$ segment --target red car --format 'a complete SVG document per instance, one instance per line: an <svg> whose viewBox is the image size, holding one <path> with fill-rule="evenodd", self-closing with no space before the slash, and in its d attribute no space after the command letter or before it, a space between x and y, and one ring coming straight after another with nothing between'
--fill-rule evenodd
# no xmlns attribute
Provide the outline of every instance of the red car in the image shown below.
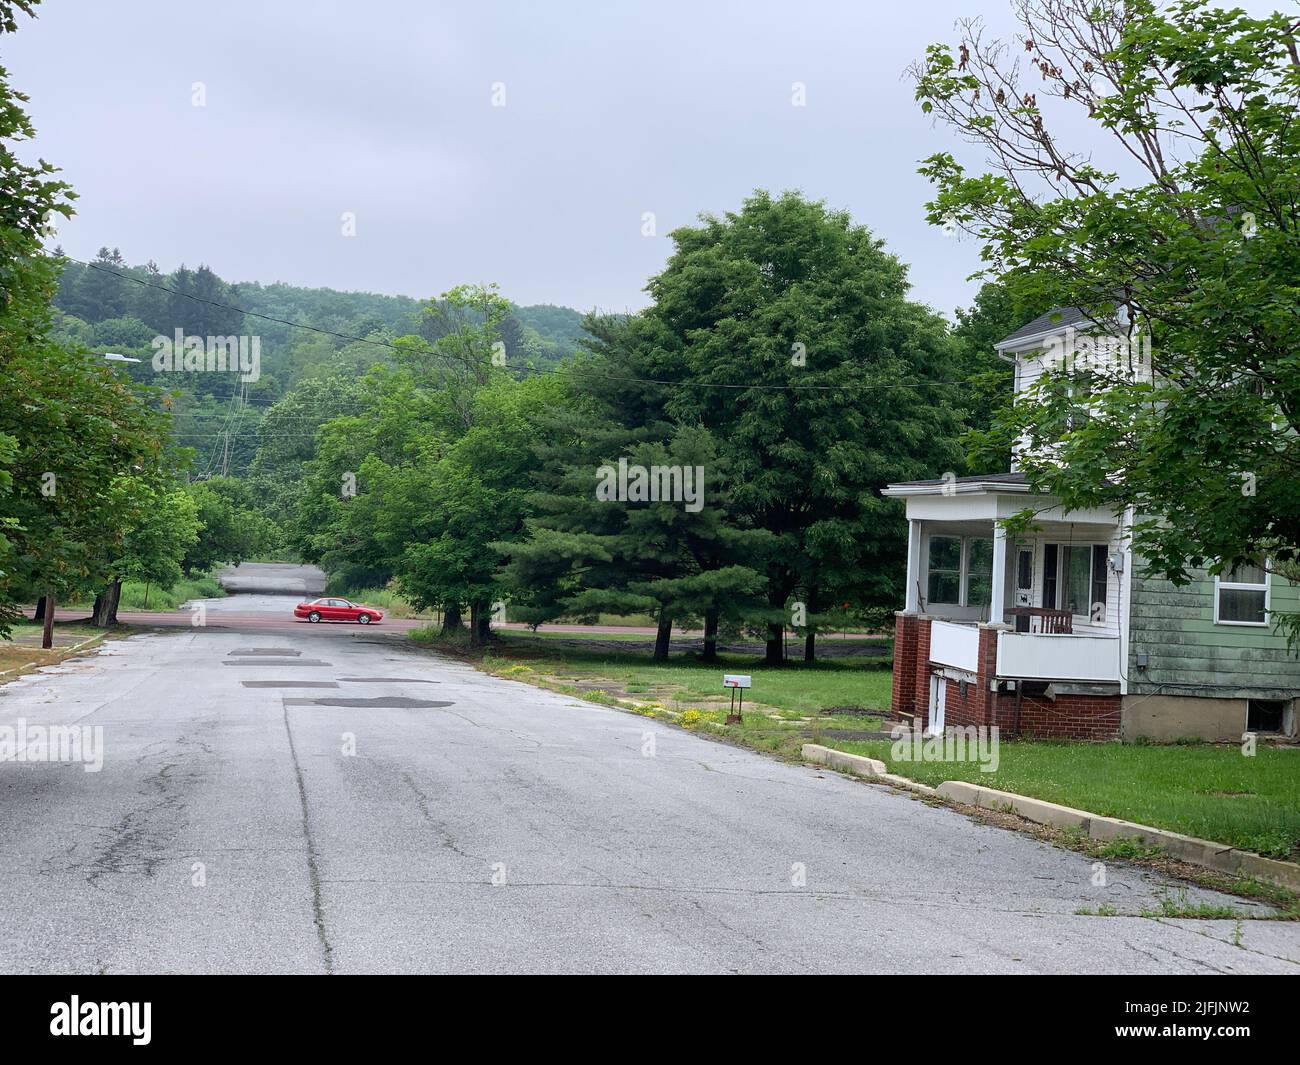
<svg viewBox="0 0 1300 1065"><path fill-rule="evenodd" d="M299 603L294 610L295 617L314 623L322 621L342 621L355 622L365 625L383 620L383 612L374 608L358 605L337 597L323 597L311 601Z"/></svg>

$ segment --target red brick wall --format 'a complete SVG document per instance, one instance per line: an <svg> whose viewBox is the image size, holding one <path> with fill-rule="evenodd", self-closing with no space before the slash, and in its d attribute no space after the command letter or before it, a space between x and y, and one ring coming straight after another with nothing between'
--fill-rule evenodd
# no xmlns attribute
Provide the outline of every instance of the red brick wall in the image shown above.
<svg viewBox="0 0 1300 1065"><path fill-rule="evenodd" d="M917 617L916 666L913 678L913 709L919 721L928 727L929 721L929 692L930 674L929 659L931 635L931 622L929 618Z"/></svg>
<svg viewBox="0 0 1300 1065"><path fill-rule="evenodd" d="M1022 697L1018 730L1021 735L1059 739L1100 740L1117 738L1120 727L1120 695L1101 696L1065 694L1052 699L1039 695ZM996 672L997 628L981 628L979 640L979 674L977 680L966 685L964 696L958 681L948 681L945 723L951 725L997 726L1006 737L1016 733L1016 693L998 694L989 689ZM930 648L930 619L900 612L896 616L891 706L894 711L915 714L922 724L929 725Z"/></svg>
<svg viewBox="0 0 1300 1065"><path fill-rule="evenodd" d="M1085 740L1102 740L1118 738L1121 724L1121 697L1117 695L1101 696L1093 695L1059 694L1054 699L1027 695L1022 698L1020 713L1020 735L1047 738ZM1005 734L1011 735L1015 724L1016 698L1014 693L995 696L995 722Z"/></svg>
<svg viewBox="0 0 1300 1065"><path fill-rule="evenodd" d="M984 695L979 681L973 681L966 685L966 695L962 697L962 684L949 678L946 686L945 725L984 725Z"/></svg>
<svg viewBox="0 0 1300 1065"><path fill-rule="evenodd" d="M896 624L893 654L891 709L897 713L913 713L915 701L915 678L918 667L917 656L917 616L901 612L896 612Z"/></svg>

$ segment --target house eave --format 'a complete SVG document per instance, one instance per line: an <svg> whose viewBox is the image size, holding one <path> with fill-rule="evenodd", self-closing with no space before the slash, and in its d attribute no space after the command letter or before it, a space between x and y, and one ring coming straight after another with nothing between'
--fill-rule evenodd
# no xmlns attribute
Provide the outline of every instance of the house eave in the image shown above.
<svg viewBox="0 0 1300 1065"><path fill-rule="evenodd" d="M925 485L914 485L903 483L889 485L882 489L882 495L889 497L900 498L922 496L945 496L975 494L1028 494L1031 490L1029 485L991 482L941 483Z"/></svg>
<svg viewBox="0 0 1300 1065"><path fill-rule="evenodd" d="M997 342L993 346L996 352L1013 352L1032 351L1044 347L1044 341L1055 338L1059 340L1067 327L1058 326L1031 335Z"/></svg>

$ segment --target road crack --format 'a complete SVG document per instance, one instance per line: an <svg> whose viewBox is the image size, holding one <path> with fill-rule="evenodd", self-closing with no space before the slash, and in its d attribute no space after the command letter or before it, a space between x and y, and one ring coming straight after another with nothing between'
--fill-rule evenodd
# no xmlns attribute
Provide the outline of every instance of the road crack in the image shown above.
<svg viewBox="0 0 1300 1065"><path fill-rule="evenodd" d="M307 852L308 875L311 886L314 923L323 954L326 973L333 974L333 951L327 932L323 907L321 880L317 853L311 829L310 818L304 778L294 743L288 715L288 706L282 702L283 719L300 800L302 819L302 830Z"/></svg>

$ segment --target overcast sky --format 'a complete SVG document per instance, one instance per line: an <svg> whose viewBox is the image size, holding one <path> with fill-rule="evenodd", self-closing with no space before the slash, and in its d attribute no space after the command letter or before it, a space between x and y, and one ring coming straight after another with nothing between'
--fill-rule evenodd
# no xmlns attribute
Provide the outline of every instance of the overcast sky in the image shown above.
<svg viewBox="0 0 1300 1065"><path fill-rule="evenodd" d="M794 188L852 213L910 265L915 296L947 313L972 298L977 247L927 226L922 216L929 185L915 173L918 160L937 150L957 148L948 132L920 114L903 71L934 40L951 40L954 18L981 13L997 31L1011 28L1009 0L925 0L921 3L669 0L610 2L243 0L47 0L7 43L3 61L16 87L30 95L40 155L61 167L80 195L77 218L61 227L59 240L70 255L89 259L100 245L117 246L131 263L154 259L164 270L206 262L225 278L430 296L463 281L497 281L512 301L620 310L645 306L645 280L662 267L671 245L665 234L703 212L733 210L754 187ZM642 213L655 212L658 236L642 236ZM806 83L806 107L792 107L792 83ZM343 212L355 213L356 237L341 236ZM503 84L505 107L493 106L494 82ZM202 82L207 105L194 107L195 82Z"/></svg>

